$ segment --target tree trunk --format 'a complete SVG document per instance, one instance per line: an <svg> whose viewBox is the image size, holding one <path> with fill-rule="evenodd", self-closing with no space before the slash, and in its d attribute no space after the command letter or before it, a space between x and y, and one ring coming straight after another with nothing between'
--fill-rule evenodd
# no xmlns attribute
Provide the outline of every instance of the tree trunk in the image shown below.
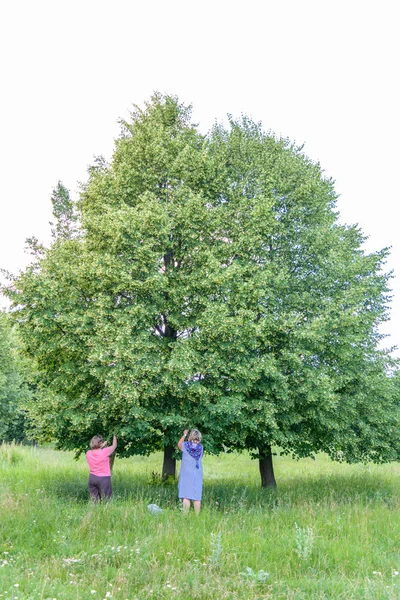
<svg viewBox="0 0 400 600"><path fill-rule="evenodd" d="M276 482L274 474L272 456L271 447L266 447L264 450L259 449L259 467L261 478L261 483L262 487L276 487Z"/></svg>
<svg viewBox="0 0 400 600"><path fill-rule="evenodd" d="M176 459L172 457L175 450L175 447L164 447L164 457L162 471L162 480L165 481L171 475L174 479L176 475Z"/></svg>
<svg viewBox="0 0 400 600"><path fill-rule="evenodd" d="M110 472L112 473L113 468L116 454L115 455L115 451L109 456Z"/></svg>

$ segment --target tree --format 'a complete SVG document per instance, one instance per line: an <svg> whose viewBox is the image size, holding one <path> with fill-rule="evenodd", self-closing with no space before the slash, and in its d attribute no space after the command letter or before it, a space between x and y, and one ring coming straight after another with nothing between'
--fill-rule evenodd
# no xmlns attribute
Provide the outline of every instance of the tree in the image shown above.
<svg viewBox="0 0 400 600"><path fill-rule="evenodd" d="M28 355L35 358L46 392L36 400L31 414L40 435L56 438L60 447L83 450L94 432L118 431L120 452L126 455L164 449L164 476L174 472L173 448L180 429L195 424L206 433L207 450L216 452L225 447L250 450L259 460L263 486L274 484L271 446L276 445L295 456L308 456L321 450L344 460L390 460L398 457L398 442L385 436L400 420L390 373L391 361L388 353L378 351L378 324L386 318L389 276L382 271L388 250L366 255L361 248L363 236L357 227L338 224L333 182L292 143L264 133L261 126L244 117L225 128L218 125L205 137L191 123L191 110L173 97L157 95L142 110L136 107L116 144L111 165L101 158L92 166L76 207L61 184L52 199L56 222L53 245L47 250L35 246L36 262L9 289Z"/></svg>
<svg viewBox="0 0 400 600"><path fill-rule="evenodd" d="M213 145L223 186L222 195L227 206L231 206L230 229L225 232L235 259L230 266L239 285L229 284L229 293L220 296L221 319L209 329L208 348L219 346L220 371L216 378L224 372L230 397L237 397L236 426L241 426L246 445L260 460L260 471L263 485L274 485L271 443L298 457L325 450L331 457L347 460L396 460L400 453L395 431L399 423L398 401L391 376L395 363L386 351L378 351L379 335L378 324L386 318L389 276L383 272L388 249L366 256L362 250L363 234L355 227L339 226L334 208L336 197L332 181L323 178L321 170L285 140L276 141L263 133L260 126L244 119L240 122L231 121L229 131L216 127L213 133ZM208 365L208 374L215 366L212 355Z"/></svg>
<svg viewBox="0 0 400 600"><path fill-rule="evenodd" d="M29 391L24 380L24 369L23 362L19 358L17 348L17 340L9 322L8 315L0 311L0 441L22 441L25 437L25 413L23 409L23 403L29 396Z"/></svg>

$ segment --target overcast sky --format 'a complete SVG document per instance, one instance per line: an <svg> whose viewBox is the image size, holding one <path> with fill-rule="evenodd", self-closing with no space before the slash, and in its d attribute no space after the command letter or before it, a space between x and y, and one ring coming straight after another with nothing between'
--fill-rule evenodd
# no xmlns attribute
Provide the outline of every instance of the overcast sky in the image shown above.
<svg viewBox="0 0 400 600"><path fill-rule="evenodd" d="M400 345L400 245L397 222L399 202L398 174L400 129L398 80L400 49L397 1L382 0L374 2L355 0L247 0L243 2L220 0L193 2L187 0L107 1L25 0L0 4L1 107L0 114L0 266L14 272L25 267L30 258L23 252L25 238L34 235L44 242L50 240L51 192L59 179L77 196L78 182L85 180L87 167L99 153L110 159L115 137L119 134L118 117L126 117L133 103L141 105L155 90L178 95L182 103L193 103L194 119L204 132L228 113L238 116L244 112L277 134L305 144L305 152L335 179L341 222L358 223L368 237L366 251L393 247L387 270L394 270L392 318L383 330L390 335L386 345Z"/></svg>

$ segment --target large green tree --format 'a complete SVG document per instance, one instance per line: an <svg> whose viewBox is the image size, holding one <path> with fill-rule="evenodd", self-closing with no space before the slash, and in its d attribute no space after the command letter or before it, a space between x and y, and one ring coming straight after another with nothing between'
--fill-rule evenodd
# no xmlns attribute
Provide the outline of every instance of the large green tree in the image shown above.
<svg viewBox="0 0 400 600"><path fill-rule="evenodd" d="M263 132L262 127L248 119L230 120L229 127L216 126L204 137L191 122L191 111L174 97L155 95L143 110L136 108L123 127L110 164L99 158L91 169L76 206L60 183L52 198L56 222L52 247L45 249L30 241L37 259L9 288L28 355L35 358L45 393L37 396L31 411L39 435L56 438L60 447L82 450L95 432L117 431L120 439L119 450L126 455L164 449L164 475L174 471L173 447L182 427L195 424L206 432L206 447L213 452L228 447L250 450L259 458L263 485L275 484L271 455L272 444L296 456L307 456L322 450L342 460L397 460L399 447L394 434L399 418L396 390L390 376L390 355L378 350L380 322L387 317L388 277L383 270L387 250L368 255L362 250L363 235L357 227L339 225L333 182L293 144Z"/></svg>

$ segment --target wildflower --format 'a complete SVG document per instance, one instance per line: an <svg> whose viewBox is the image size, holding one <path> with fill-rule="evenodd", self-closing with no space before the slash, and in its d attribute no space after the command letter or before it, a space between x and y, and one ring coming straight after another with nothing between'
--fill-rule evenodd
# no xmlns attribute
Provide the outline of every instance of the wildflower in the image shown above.
<svg viewBox="0 0 400 600"><path fill-rule="evenodd" d="M72 557L73 558L64 558L63 561L66 565L69 565L75 563L80 563L81 561L81 559L77 559Z"/></svg>
<svg viewBox="0 0 400 600"><path fill-rule="evenodd" d="M91 590L91 594L95 594L96 592L96 590Z"/></svg>

